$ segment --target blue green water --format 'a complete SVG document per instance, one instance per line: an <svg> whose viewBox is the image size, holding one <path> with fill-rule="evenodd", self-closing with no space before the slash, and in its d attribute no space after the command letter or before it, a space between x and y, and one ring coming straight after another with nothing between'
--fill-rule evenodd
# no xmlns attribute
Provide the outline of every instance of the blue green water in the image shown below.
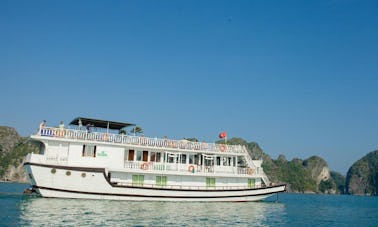
<svg viewBox="0 0 378 227"><path fill-rule="evenodd" d="M277 203L275 196L262 202L236 203L219 203L149 202L108 201L94 200L68 199L53 199L23 196L22 191L29 185L10 183L0 183L0 226L233 226L369 226L378 226L378 197L334 195L293 194L287 193L279 194Z"/></svg>

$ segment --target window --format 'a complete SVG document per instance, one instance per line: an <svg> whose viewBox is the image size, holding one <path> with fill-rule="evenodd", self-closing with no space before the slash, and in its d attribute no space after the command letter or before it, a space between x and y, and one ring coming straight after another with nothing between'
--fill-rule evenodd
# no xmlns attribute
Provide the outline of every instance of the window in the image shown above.
<svg viewBox="0 0 378 227"><path fill-rule="evenodd" d="M149 161L148 160L148 151L143 151L143 157L142 155L143 159L141 159L145 162Z"/></svg>
<svg viewBox="0 0 378 227"><path fill-rule="evenodd" d="M178 156L179 155L175 154L168 153L167 162L170 163L178 163Z"/></svg>
<svg viewBox="0 0 378 227"><path fill-rule="evenodd" d="M154 152L150 152L150 160L151 162L155 162L156 158L156 153Z"/></svg>
<svg viewBox="0 0 378 227"><path fill-rule="evenodd" d="M209 188L214 188L215 186L215 182L216 182L215 178L206 178L206 187Z"/></svg>
<svg viewBox="0 0 378 227"><path fill-rule="evenodd" d="M187 155L186 154L182 154L181 161L182 164L186 164L186 159Z"/></svg>
<svg viewBox="0 0 378 227"><path fill-rule="evenodd" d="M162 186L160 187L164 186L167 186L167 176L156 176L156 185L158 186Z"/></svg>
<svg viewBox="0 0 378 227"><path fill-rule="evenodd" d="M248 179L248 187L251 188L255 188L255 179Z"/></svg>
<svg viewBox="0 0 378 227"><path fill-rule="evenodd" d="M90 145L83 145L82 156L83 157L96 157L96 146Z"/></svg>
<svg viewBox="0 0 378 227"><path fill-rule="evenodd" d="M162 153L158 152L156 154L156 162L161 162L161 154Z"/></svg>
<svg viewBox="0 0 378 227"><path fill-rule="evenodd" d="M189 155L189 164L193 164L194 162L194 155Z"/></svg>
<svg viewBox="0 0 378 227"><path fill-rule="evenodd" d="M129 150L128 156L128 160L131 161L135 160L134 159L134 150Z"/></svg>
<svg viewBox="0 0 378 227"><path fill-rule="evenodd" d="M221 157L216 157L216 165L219 166L221 165Z"/></svg>
<svg viewBox="0 0 378 227"><path fill-rule="evenodd" d="M144 180L144 175L132 175L132 186L143 186Z"/></svg>
<svg viewBox="0 0 378 227"><path fill-rule="evenodd" d="M214 158L210 156L205 156L204 165L207 166L213 166L214 164Z"/></svg>
<svg viewBox="0 0 378 227"><path fill-rule="evenodd" d="M142 161L142 151L137 151L137 154L136 161Z"/></svg>

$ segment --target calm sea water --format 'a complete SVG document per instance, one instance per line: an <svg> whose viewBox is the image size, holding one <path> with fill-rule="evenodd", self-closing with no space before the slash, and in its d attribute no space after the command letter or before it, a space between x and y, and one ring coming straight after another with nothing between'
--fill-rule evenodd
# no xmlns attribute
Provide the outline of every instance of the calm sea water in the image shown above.
<svg viewBox="0 0 378 227"><path fill-rule="evenodd" d="M171 202L135 202L68 199L53 199L23 196L22 191L29 185L12 183L0 183L0 226L378 226L378 197L327 195L291 194L288 193L280 194L276 203L276 195L262 202L236 203L193 203Z"/></svg>

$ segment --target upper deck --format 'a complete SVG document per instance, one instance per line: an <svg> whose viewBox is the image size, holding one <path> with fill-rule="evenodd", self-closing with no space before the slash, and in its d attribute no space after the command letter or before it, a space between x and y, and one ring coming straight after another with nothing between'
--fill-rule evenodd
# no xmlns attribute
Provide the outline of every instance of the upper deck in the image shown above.
<svg viewBox="0 0 378 227"><path fill-rule="evenodd" d="M118 134L106 132L90 132L86 130L68 129L64 129L53 127L45 127L32 136L32 137L36 138L40 136L43 137L51 137L69 140L78 140L89 141L99 143L121 144L125 145L140 146L164 149L174 151L174 150L187 151L193 151L207 153L226 153L229 155L241 155L243 156L247 154L245 147L241 145L231 145L211 143L201 142L194 142L186 140L179 140L163 138L152 138L141 136L135 136L122 134Z"/></svg>
<svg viewBox="0 0 378 227"><path fill-rule="evenodd" d="M234 163L237 163L239 156L243 156L248 168L235 166L219 166L208 172L225 174L225 169L229 169L229 172L234 174L249 175L250 168L253 168L255 174L259 174L267 184L269 180L263 172L261 166L261 160L252 160L245 146L241 145L234 145L189 141L184 139L180 140L164 138L154 138L132 135L120 134L122 127L126 123L110 122L104 125L104 122L100 122L89 130L79 125L73 129L60 127L41 127L39 131L30 137L36 140L49 140L84 143L89 143L107 146L122 146L129 147L128 149L138 148L139 147L151 151L164 152L167 157L176 152L179 156L183 153L197 155L198 153L202 154L202 158L209 157L235 157ZM50 160L54 160L58 163L62 161L67 165L68 157L68 153L58 158L58 153L54 152L46 156L46 161ZM134 160L131 162L126 160L122 168L129 169L134 169L140 171L141 166L145 161L139 160L140 162ZM177 163L173 165L177 171L181 170L187 172L189 163L183 164ZM79 159L73 159L71 164L80 165L80 156ZM171 169L172 163L163 163L167 166L164 170ZM150 163L149 166L151 168L159 164ZM207 173L204 167L202 172ZM205 164L203 160L200 166ZM99 130L95 130L97 125ZM105 165L109 168L111 165ZM201 173L198 169L196 172ZM55 150L60 152L60 149ZM184 168L179 169L180 166ZM158 171L154 169L153 171Z"/></svg>

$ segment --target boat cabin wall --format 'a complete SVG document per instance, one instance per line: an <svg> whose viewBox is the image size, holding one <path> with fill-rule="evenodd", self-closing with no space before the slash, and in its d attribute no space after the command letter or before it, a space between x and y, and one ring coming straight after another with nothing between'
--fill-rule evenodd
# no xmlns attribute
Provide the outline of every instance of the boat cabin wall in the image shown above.
<svg viewBox="0 0 378 227"><path fill-rule="evenodd" d="M113 168L123 168L123 158L124 148L120 147L110 146L103 146L95 144L86 143L73 143L58 141L46 141L45 144L46 149L45 149L46 162L54 164L97 167L106 168L110 166Z"/></svg>
<svg viewBox="0 0 378 227"><path fill-rule="evenodd" d="M120 147L110 146L104 146L92 144L81 144L71 144L69 147L69 153L68 162L71 164L84 166L99 167L105 168L110 167L117 169L118 168L123 168L123 158L124 148Z"/></svg>

